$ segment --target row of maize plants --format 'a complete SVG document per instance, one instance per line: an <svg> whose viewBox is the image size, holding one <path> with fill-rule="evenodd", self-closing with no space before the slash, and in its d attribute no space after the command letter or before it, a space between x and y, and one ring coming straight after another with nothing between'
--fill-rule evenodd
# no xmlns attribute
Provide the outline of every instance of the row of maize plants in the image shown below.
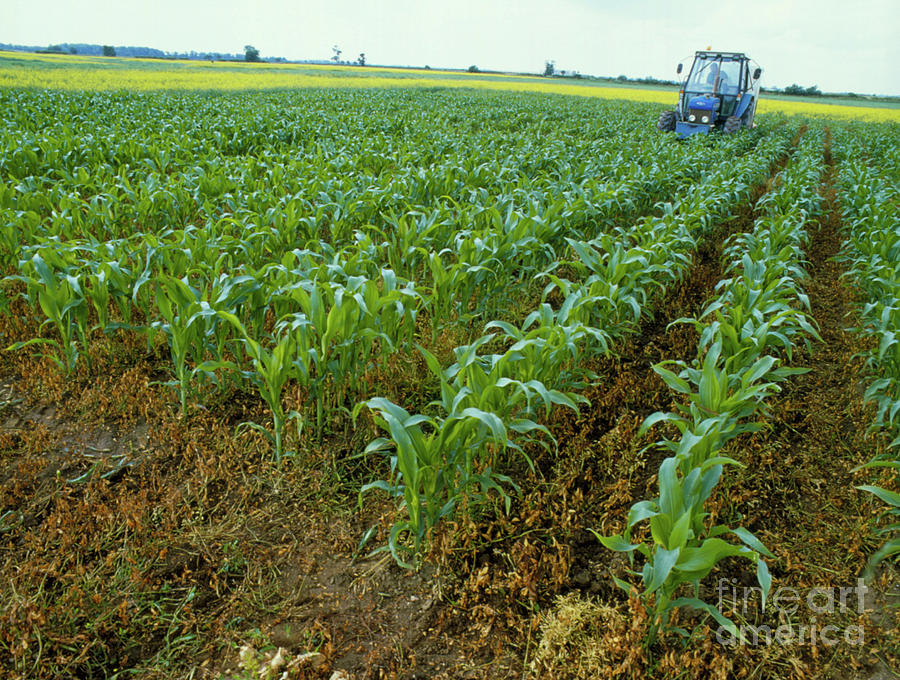
<svg viewBox="0 0 900 680"><path fill-rule="evenodd" d="M407 566L420 556L432 528L461 503L476 503L495 490L510 504L502 485L513 481L497 470L507 449L524 454L525 443L556 443L538 418L557 404L574 409L584 399L577 394L593 377L580 368L585 358L597 353L610 354L616 343L652 314L652 302L690 267L698 238L736 206L748 199L752 187L763 180L777 157L787 151L787 131L759 142L758 153L712 171L702 181L687 188L674 204L663 205L659 214L645 218L630 229L618 229L591 240L568 239L570 251L557 265L580 275L575 281L555 275L556 265L540 276L548 280L542 303L518 325L500 321L489 322L481 339L455 349L456 363L443 368L434 356L422 350L440 388L440 398L431 404L434 414L412 414L383 397L366 402L386 436L372 441L363 454L387 453L389 462L389 476L365 486L360 495L377 488L398 499L401 517L393 524L386 547L398 562ZM500 340L503 351L479 355L479 349ZM548 300L554 292L561 300L555 308Z"/></svg>
<svg viewBox="0 0 900 680"><path fill-rule="evenodd" d="M641 570L632 573L641 578L641 595L653 613L651 641L678 607L689 606L707 613L737 637L737 627L714 606L700 599L700 583L721 560L737 555L754 563L764 606L772 582L763 556L773 556L748 529L712 523L706 505L726 466L743 466L724 452L727 443L740 435L762 429L766 414L765 401L780 389L779 383L803 370L788 366L795 344L818 337L801 284L806 277L803 267L807 227L820 213L822 200L819 191L824 171L821 133L810 131L801 141L793 161L776 176L776 187L761 197L755 207L758 215L752 232L735 234L727 241L724 253L726 278L717 283L717 296L708 302L700 316L673 322L694 324L700 337L694 362L666 361L653 367L666 384L687 401L674 412L658 412L645 419L642 432L660 422L673 424L681 435L676 439L664 438L656 444L672 454L661 463L658 474L659 497L635 503L629 511L623 534L597 537L607 548L633 556L637 552L645 559ZM632 543L635 533L647 522L651 533L642 541ZM626 592L633 592L632 584L615 579ZM739 544L723 540L727 534L738 538ZM679 595L685 585L692 587L690 595Z"/></svg>
<svg viewBox="0 0 900 680"><path fill-rule="evenodd" d="M897 453L900 442L900 189L900 155L897 129L890 135L885 129L856 128L842 132L846 138L841 140L842 159L839 180L843 227L846 239L840 256L848 268L847 274L862 292L865 302L860 311L861 323L858 331L876 339L876 347L867 353L867 362L874 377L865 394L866 399L875 403L877 411L873 429L887 431L892 438L886 454L863 466L867 468L887 468L900 471L900 457ZM873 494L887 505L887 515L893 519L878 532L888 539L871 557L868 568L869 574L884 559L900 553L900 494L893 490L873 485L861 485L860 489Z"/></svg>

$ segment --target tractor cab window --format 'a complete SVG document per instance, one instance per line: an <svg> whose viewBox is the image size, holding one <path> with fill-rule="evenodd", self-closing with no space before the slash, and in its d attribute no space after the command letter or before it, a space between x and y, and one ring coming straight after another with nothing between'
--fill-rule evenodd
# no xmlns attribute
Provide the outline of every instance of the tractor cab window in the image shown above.
<svg viewBox="0 0 900 680"><path fill-rule="evenodd" d="M686 83L685 90L690 92L705 93L712 93L718 78L718 93L726 95L736 95L740 88L741 62L703 57L696 59Z"/></svg>
<svg viewBox="0 0 900 680"><path fill-rule="evenodd" d="M720 69L720 75L718 91L722 94L727 95L737 95L740 89L741 64L737 61L722 61Z"/></svg>
<svg viewBox="0 0 900 680"><path fill-rule="evenodd" d="M690 74L687 81L685 89L692 92L712 92L713 86L718 68L718 61L713 59L697 58L694 63Z"/></svg>

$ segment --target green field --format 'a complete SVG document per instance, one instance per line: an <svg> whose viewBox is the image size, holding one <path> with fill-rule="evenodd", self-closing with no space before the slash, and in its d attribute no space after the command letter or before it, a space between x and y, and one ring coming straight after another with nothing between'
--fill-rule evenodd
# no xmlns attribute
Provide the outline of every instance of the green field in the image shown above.
<svg viewBox="0 0 900 680"><path fill-rule="evenodd" d="M897 265L900 126L895 122L761 112L754 129L681 141L655 130L657 104L528 90L543 79L376 71L335 88L336 69L104 62L49 56L40 68L2 56L0 116L0 566L0 668L11 677L284 678L489 678L873 677L900 662L897 592L898 512L896 439L900 394L900 270ZM823 607L806 595L859 587L864 576L870 607ZM261 92L223 85L261 76L272 78ZM791 637L759 644L762 626ZM813 605L787 609L786 592ZM142 80L142 92L113 86Z"/></svg>

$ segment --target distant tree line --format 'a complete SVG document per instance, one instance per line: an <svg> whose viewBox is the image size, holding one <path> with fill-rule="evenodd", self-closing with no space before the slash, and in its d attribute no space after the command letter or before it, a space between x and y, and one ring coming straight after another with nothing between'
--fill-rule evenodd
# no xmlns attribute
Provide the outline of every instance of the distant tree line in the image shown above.
<svg viewBox="0 0 900 680"><path fill-rule="evenodd" d="M677 86L681 84L674 80L660 79L650 76L644 76L646 77L630 79L630 82L634 82L642 84L657 85L673 85ZM621 80L622 76L619 76L617 80Z"/></svg>
<svg viewBox="0 0 900 680"><path fill-rule="evenodd" d="M21 50L93 56L110 56L156 58L173 58L171 54L160 50L146 47L118 46L77 43L62 43L43 47L34 47L0 44L0 49Z"/></svg>
<svg viewBox="0 0 900 680"><path fill-rule="evenodd" d="M92 56L169 59L260 62L277 63L287 63L287 59L283 57L262 57L259 49L251 45L245 45L243 53L200 52L195 51L183 52L167 52L149 47L118 46L78 43L62 43L46 46L34 46L0 43L0 50ZM345 61L341 59L342 51L336 44L332 49L334 54L330 59L334 64L367 66L367 55L362 51L354 61ZM294 63L324 63L324 60L300 60Z"/></svg>
<svg viewBox="0 0 900 680"><path fill-rule="evenodd" d="M246 59L246 53L229 53L188 51L182 52L168 52L148 47L132 46L118 46L77 43L61 43L48 46L30 46L0 43L0 50L66 54L90 56L112 56L136 58L144 58L167 59L242 61ZM263 59L268 62L282 62L287 61L282 56Z"/></svg>
<svg viewBox="0 0 900 680"><path fill-rule="evenodd" d="M822 96L822 93L816 85L805 88L795 83L784 88L783 93L791 95L818 96Z"/></svg>
<svg viewBox="0 0 900 680"><path fill-rule="evenodd" d="M607 77L593 76L586 76L575 70L566 70L557 68L556 61L547 59L549 60L545 60L544 69L542 73L543 77L555 77L581 79L586 78L591 80L608 81L615 80L619 82L631 82L643 84L666 85L679 85L674 81L657 79L650 76L632 79L624 75L620 75L615 79Z"/></svg>

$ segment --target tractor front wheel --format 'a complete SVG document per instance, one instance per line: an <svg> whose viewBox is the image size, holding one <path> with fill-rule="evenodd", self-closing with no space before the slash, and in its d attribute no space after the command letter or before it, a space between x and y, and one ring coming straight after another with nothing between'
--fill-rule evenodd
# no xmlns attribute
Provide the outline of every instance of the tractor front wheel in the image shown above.
<svg viewBox="0 0 900 680"><path fill-rule="evenodd" d="M658 121L657 126L660 131L667 132L674 131L676 126L676 115L674 110L667 110L660 115Z"/></svg>
<svg viewBox="0 0 900 680"><path fill-rule="evenodd" d="M723 127L723 132L726 134L733 134L737 132L741 129L742 125L742 120L735 116L729 116L726 121Z"/></svg>

